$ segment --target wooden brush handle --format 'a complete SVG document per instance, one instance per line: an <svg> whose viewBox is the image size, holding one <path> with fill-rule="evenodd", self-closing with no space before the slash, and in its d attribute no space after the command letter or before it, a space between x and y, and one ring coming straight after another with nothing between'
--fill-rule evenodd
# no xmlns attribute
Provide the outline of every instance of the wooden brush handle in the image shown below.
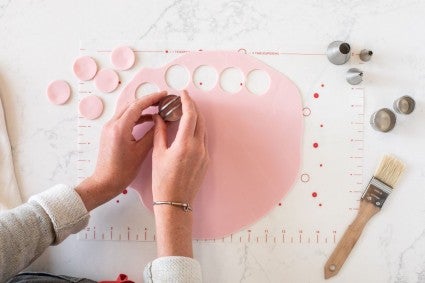
<svg viewBox="0 0 425 283"><path fill-rule="evenodd" d="M373 204L364 200L361 200L359 210L357 215L352 224L348 227L343 236L338 243L332 254L326 263L324 268L325 274L325 279L329 278L336 275L342 267L347 258L354 246L358 240L365 226L371 217L381 210Z"/></svg>

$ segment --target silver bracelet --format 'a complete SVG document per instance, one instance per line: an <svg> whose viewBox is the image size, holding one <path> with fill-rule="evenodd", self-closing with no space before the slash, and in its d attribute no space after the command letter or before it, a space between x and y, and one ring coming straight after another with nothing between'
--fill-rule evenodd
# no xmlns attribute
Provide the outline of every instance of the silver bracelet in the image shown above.
<svg viewBox="0 0 425 283"><path fill-rule="evenodd" d="M192 211L192 207L187 203L174 202L168 201L154 201L153 203L154 207L156 205L170 205L174 206L181 207L185 212Z"/></svg>

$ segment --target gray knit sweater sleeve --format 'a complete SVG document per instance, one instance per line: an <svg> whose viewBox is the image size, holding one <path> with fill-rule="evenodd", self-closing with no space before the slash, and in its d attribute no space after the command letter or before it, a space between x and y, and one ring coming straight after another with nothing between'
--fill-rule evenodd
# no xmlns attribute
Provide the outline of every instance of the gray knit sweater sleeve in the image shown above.
<svg viewBox="0 0 425 283"><path fill-rule="evenodd" d="M3 282L26 267L38 257L50 245L57 245L70 235L83 229L88 223L89 215L78 193L72 188L62 185L58 185L48 190L31 197L28 202L12 210L0 213L0 282ZM144 273L145 282L201 282L202 278L200 264L195 259L184 257L161 257L148 264Z"/></svg>
<svg viewBox="0 0 425 283"><path fill-rule="evenodd" d="M201 268L199 262L194 259L186 257L178 256L170 256L166 257L162 257L158 258L151 262L145 267L144 274L144 282L148 283L169 282L180 283L178 282L191 283L197 283L202 282L202 277Z"/></svg>
<svg viewBox="0 0 425 283"><path fill-rule="evenodd" d="M48 190L31 197L27 203L8 211L0 213L0 283L19 272L26 267L45 251L47 247L52 244L56 245L63 241L66 237L83 229L88 223L89 215L81 199L74 189L63 185L58 185Z"/></svg>

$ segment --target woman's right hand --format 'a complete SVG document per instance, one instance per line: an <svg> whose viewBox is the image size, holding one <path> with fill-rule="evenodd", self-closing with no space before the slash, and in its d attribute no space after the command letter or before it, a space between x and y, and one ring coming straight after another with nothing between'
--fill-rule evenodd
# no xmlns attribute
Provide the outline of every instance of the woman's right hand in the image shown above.
<svg viewBox="0 0 425 283"><path fill-rule="evenodd" d="M209 159L208 151L206 143L206 132L205 121L201 113L199 113L195 104L186 91L183 91L181 98L183 115L182 115L176 137L173 143L168 148L167 141L166 123L157 115L154 116L155 127L154 136L152 185L154 201L171 201L192 204L195 197L200 187L204 177Z"/></svg>
<svg viewBox="0 0 425 283"><path fill-rule="evenodd" d="M168 201L192 204L203 180L208 165L209 157L206 142L206 128L204 119L185 90L181 96L183 112L176 137L172 144L168 147L167 140L166 123L156 114L153 118L155 123L154 136L154 144L152 158L152 192L154 201ZM192 230L193 216L191 211L185 211L180 207L168 205L154 205L156 228L157 252L159 257L166 256L178 256L193 257L192 244Z"/></svg>

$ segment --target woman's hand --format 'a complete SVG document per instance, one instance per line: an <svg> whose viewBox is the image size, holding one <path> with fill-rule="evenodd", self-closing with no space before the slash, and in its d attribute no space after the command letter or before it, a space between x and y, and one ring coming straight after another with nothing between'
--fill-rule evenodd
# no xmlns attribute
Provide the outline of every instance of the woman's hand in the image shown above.
<svg viewBox="0 0 425 283"><path fill-rule="evenodd" d="M106 123L102 130L100 142L98 158L95 170L92 176L83 181L76 189L82 198L88 210L91 210L96 207L113 198L121 192L131 183L138 173L141 164L152 147L153 139L153 128L146 133L141 139L137 140L133 137L132 132L135 125L148 121L152 121L152 115L142 115L142 111L155 104L163 97L166 96L166 91L145 96L135 101L122 111L116 113L112 119Z"/></svg>
<svg viewBox="0 0 425 283"><path fill-rule="evenodd" d="M201 185L208 165L209 157L206 142L206 129L204 119L187 93L183 92L181 96L183 114L181 119L176 137L173 143L168 147L167 143L166 124L158 115L153 116L155 124L153 156L152 181L153 201L169 201L193 204L194 199ZM186 212L180 207L165 205L155 205L154 210L156 223L157 249L158 256L181 256L192 257L192 212Z"/></svg>
<svg viewBox="0 0 425 283"><path fill-rule="evenodd" d="M206 171L209 158L206 143L206 131L204 118L198 111L195 104L185 90L181 96L183 114L181 118L177 134L173 143L168 148L167 141L166 123L157 115L153 117L155 124L154 140L152 178L153 201L169 201L187 203L192 204L203 180Z"/></svg>

